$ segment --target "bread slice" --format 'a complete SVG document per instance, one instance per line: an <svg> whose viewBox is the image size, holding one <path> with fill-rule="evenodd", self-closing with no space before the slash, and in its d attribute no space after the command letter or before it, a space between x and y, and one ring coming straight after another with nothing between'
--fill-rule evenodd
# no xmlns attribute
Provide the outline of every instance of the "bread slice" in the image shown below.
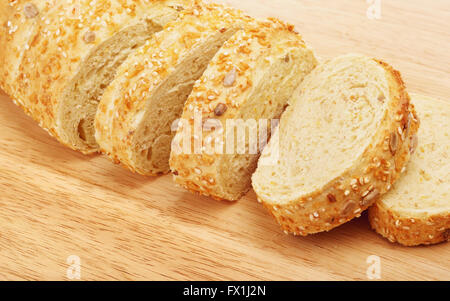
<svg viewBox="0 0 450 301"><path fill-rule="evenodd" d="M39 19L36 25L36 34L32 36L23 54L18 76L15 81L16 88L11 96L15 99L20 99L25 110L46 129L61 142L76 150L86 153L98 152L98 146L94 138L94 119L100 97L105 89L112 80L118 67L135 48L144 44L147 39L177 17L179 8L187 1L139 0L108 1L104 0L62 0L55 3L44 16Z"/></svg>
<svg viewBox="0 0 450 301"><path fill-rule="evenodd" d="M293 31L293 26L285 24L275 19L257 22L247 25L245 29L238 32L224 45L211 62L203 76L196 84L185 106L180 127L175 137L171 155L170 164L176 182L189 190L219 199L234 201L243 196L251 187L251 176L255 170L260 151L270 135L271 120L279 118L285 107L289 98L307 74L315 67L317 62L311 50L307 48L299 35ZM197 117L204 126L200 134L195 132L195 123L189 123L194 117L196 111L201 112ZM193 143L184 152L182 142L192 140L200 143L197 152ZM249 135L250 128L244 129L245 124L239 125L238 120L245 122L249 127L254 126L252 134L254 139ZM239 144L231 137L223 133L233 134L244 149L238 150ZM242 128L247 135L238 135L237 125ZM214 122L214 128L207 129L208 123ZM215 148L215 144L221 147L208 151L208 146ZM259 125L259 121L264 121L264 125ZM266 135L266 139L256 139ZM228 145L227 141L235 145ZM229 121L234 121L234 125Z"/></svg>
<svg viewBox="0 0 450 301"><path fill-rule="evenodd" d="M251 20L239 11L214 4L204 4L182 12L179 19L167 25L165 29L158 33L126 61L120 69L116 78L104 94L96 118L96 138L103 152L107 153L115 162L120 162L131 170L144 175L156 175L169 172L169 159L171 142L175 132L172 132L172 123L181 115L184 104L191 91L195 81L202 75L210 61L226 40L241 28L243 22Z"/></svg>
<svg viewBox="0 0 450 301"><path fill-rule="evenodd" d="M19 67L25 50L30 47L29 42L37 33L36 28L40 19L44 18L50 8L54 6L57 0L42 0L38 1L22 0L17 0L13 1L7 0L3 0L0 4L0 45L4 46L0 52L0 87L9 95L15 95L16 82L19 72ZM15 98L14 102L24 103L20 98Z"/></svg>
<svg viewBox="0 0 450 301"><path fill-rule="evenodd" d="M369 211L369 219L372 226L379 234L393 242L397 242L407 246L426 245L449 241L450 237L450 125L450 106L448 102L417 95L412 95L412 102L416 107L421 122L421 126L417 136L413 138L411 151L415 151L402 178L395 184L393 189L372 206Z"/></svg>
<svg viewBox="0 0 450 301"><path fill-rule="evenodd" d="M408 140L416 133L419 124L402 80L399 73L383 62L355 54L349 54L332 59L320 65L305 79L289 102L289 106L281 118L280 125L263 153L253 178L253 185L259 200L270 211L286 232L304 236L310 234L330 230L358 216L391 188L400 175L410 157Z"/></svg>

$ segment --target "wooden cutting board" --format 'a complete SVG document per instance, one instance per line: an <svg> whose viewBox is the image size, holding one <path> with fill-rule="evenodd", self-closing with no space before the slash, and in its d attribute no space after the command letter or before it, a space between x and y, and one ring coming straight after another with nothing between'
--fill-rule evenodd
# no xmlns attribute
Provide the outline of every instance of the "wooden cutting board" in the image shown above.
<svg viewBox="0 0 450 301"><path fill-rule="evenodd" d="M407 248L389 243L370 230L366 215L329 233L302 238L286 236L257 202L253 192L237 203L231 204L192 195L173 185L170 176L151 178L134 175L100 156L84 156L65 148L52 139L5 96L0 95L0 280L22 279L65 280L72 263L68 258L80 258L81 280L343 280L348 279L367 280L368 256L379 256L382 280L450 280L450 244L443 244L429 247ZM322 59L349 52L359 52L383 59L402 71L410 91L444 99L450 95L450 2L446 0L423 1L415 0L393 1L381 0L381 19L369 19L366 13L370 5L364 0L230 0L225 2L257 16L276 16L293 23Z"/></svg>

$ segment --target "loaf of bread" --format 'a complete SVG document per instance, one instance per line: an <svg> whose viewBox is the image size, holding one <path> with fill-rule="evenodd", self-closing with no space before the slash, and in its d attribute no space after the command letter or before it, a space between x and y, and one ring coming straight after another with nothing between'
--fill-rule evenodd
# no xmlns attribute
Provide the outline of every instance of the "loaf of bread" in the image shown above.
<svg viewBox="0 0 450 301"><path fill-rule="evenodd" d="M385 63L359 55L351 54L332 59L320 65L305 79L289 102L289 106L281 118L280 125L262 155L253 178L253 185L259 200L269 210L286 232L304 236L310 234L330 230L358 216L389 190L399 177L410 157L409 144L410 139L417 131L419 124L402 80L399 73Z"/></svg>
<svg viewBox="0 0 450 301"><path fill-rule="evenodd" d="M16 8L17 17L9 24L21 35L8 40L6 46L8 50L3 60L13 62L14 66L19 66L18 71L10 74L6 71L7 77L1 79L6 91L44 128L64 144L83 153L91 153L99 150L94 138L94 119L100 97L106 87L112 80L118 67L134 49L144 44L146 40L170 21L174 20L183 6L188 5L189 1L161 0L127 0L119 1L97 0L60 0L58 1L30 1ZM31 15L36 19L32 26L26 21ZM0 66L3 76L7 66Z"/></svg>
<svg viewBox="0 0 450 301"><path fill-rule="evenodd" d="M275 19L258 21L234 9L194 0L1 0L0 9L0 87L47 131L65 145L87 154L100 150L133 171L146 175L157 175L173 171L175 182L191 191L219 199L234 201L241 197L253 186L258 198L287 233L303 236L332 229L358 216L369 207L369 220L374 229L389 240L408 246L433 244L450 240L449 161L449 107L447 103L418 96L411 102L399 73L386 63L357 54L342 55L318 66L314 56L291 26ZM258 162L260 152L271 135L274 123L282 114L281 121ZM422 126L420 130L415 106L419 109Z"/></svg>
<svg viewBox="0 0 450 301"><path fill-rule="evenodd" d="M202 75L212 58L224 43L250 19L239 11L218 5L196 3L193 9L183 11L179 19L169 24L126 60L119 70L116 78L104 93L96 118L96 138L102 150L116 162L120 162L131 170L144 175L156 175L169 172L169 158L172 139L175 133L172 129L172 124L180 117L185 102L192 90L195 81Z"/></svg>
<svg viewBox="0 0 450 301"><path fill-rule="evenodd" d="M19 71L19 67L25 50L30 49L29 41L37 34L36 30L38 22L45 17L49 9L54 6L57 0L42 0L38 1L22 0L2 0L0 4L0 44L2 48L0 52L0 87L9 95L16 95L17 80ZM16 97L12 99L19 105L23 103L21 98Z"/></svg>
<svg viewBox="0 0 450 301"><path fill-rule="evenodd" d="M392 242L397 242L407 246L426 245L439 243L450 239L450 156L450 108L449 103L421 96L412 95L412 102L417 109L421 124L418 135L413 137L411 147L412 156L405 173L394 186L392 190L384 196L369 209L369 219L372 226L377 232Z"/></svg>
<svg viewBox="0 0 450 301"><path fill-rule="evenodd" d="M316 60L311 50L307 48L299 35L295 33L292 26L275 19L248 23L244 29L236 33L222 48L216 55L201 78L196 84L186 103L177 134L174 139L170 162L175 182L191 191L216 198L234 201L243 196L251 187L251 176L255 170L260 151L269 137L273 120L279 118L285 107L289 98L304 78L316 65ZM194 119L202 125L197 133L195 123L187 122ZM195 141L186 148L182 141Z"/></svg>

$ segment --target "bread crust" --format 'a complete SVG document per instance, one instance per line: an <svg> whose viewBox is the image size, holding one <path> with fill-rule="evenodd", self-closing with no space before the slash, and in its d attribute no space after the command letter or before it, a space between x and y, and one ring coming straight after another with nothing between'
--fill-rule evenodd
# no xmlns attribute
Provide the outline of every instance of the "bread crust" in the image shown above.
<svg viewBox="0 0 450 301"><path fill-rule="evenodd" d="M415 218L400 216L397 212L390 210L381 202L377 202L369 209L369 220L372 228L378 233L393 243L396 242L405 246L409 246L430 245L450 241L450 214L446 214L444 213L430 216L427 218Z"/></svg>
<svg viewBox="0 0 450 301"><path fill-rule="evenodd" d="M415 142L411 140L412 159L408 166L408 173L402 181L396 184L395 190L390 194L376 202L369 210L369 221L373 229L391 242L409 246L430 245L450 241L450 212L447 207L434 207L430 208L421 204L418 208L412 205L427 199L428 191L421 191L413 186L417 185L423 189L423 180L430 185L426 188L433 192L432 199L445 198L445 192L438 196L433 189L440 189L436 185L441 182L445 186L449 179L438 177L438 183L426 181L417 168L430 168L430 172L435 168L445 168L446 165L438 167L433 165L434 162L439 162L440 158L447 158L448 153L438 153L433 150L424 151L421 145L434 145L433 141L444 147L449 146L445 126L446 118L435 115L448 113L448 103L414 94L413 101L422 119L422 125ZM396 206L395 201L400 202L402 197L408 198L415 195L417 202L412 202L411 207ZM423 162L426 156L433 161ZM443 129L437 129L436 126L443 126ZM416 194L421 192L425 194Z"/></svg>
<svg viewBox="0 0 450 301"><path fill-rule="evenodd" d="M192 120L195 110L202 112L201 116L203 121L214 119L215 123L220 122L223 131L227 120L243 118L241 112L245 105L254 99L249 99L254 86L259 84L257 77L270 67L271 63L282 64L284 60L294 60L299 61L302 55L306 62L303 68L311 71L317 63L311 50L306 47L300 35L294 31L294 26L273 18L268 20L251 22L245 25L244 29L233 36L216 56L210 64L202 79L198 81L186 103L181 120ZM225 183L221 178L223 171L221 164L225 156L232 156L228 154L217 153L209 154L205 151L200 154L193 153L188 154L171 152L170 165L176 183L193 193L209 196L216 200L237 201L251 189L251 179L242 178L242 182L248 182L248 187L238 192L226 187L231 183ZM254 155L247 154L249 164L245 168L252 173L256 168L259 153ZM221 129L216 128L214 132L202 131L202 148L206 148L206 141L212 140L215 133ZM178 132L173 141L182 147L183 134L184 128L179 128ZM295 87L300 83L302 74L305 70L298 70ZM222 143L225 149L225 138L223 134L220 138L214 138L215 143ZM275 119L280 117L283 108L273 116L266 116L267 119ZM191 133L194 140L194 125L191 123ZM289 99L290 95L281 95L277 97ZM268 95L265 101L278 95ZM258 116L248 117L258 121ZM260 66L263 59L266 66ZM290 54L292 58L285 59ZM261 102L260 106L266 105Z"/></svg>
<svg viewBox="0 0 450 301"><path fill-rule="evenodd" d="M21 105L22 100L16 97L16 82L18 75L19 69L24 53L29 46L29 42L37 33L36 28L40 19L45 18L46 14L55 4L57 0L42 0L38 1L20 0L2 0L0 6L0 45L5 45L0 53L0 86L8 95L13 96L12 99L17 105Z"/></svg>
<svg viewBox="0 0 450 301"><path fill-rule="evenodd" d="M159 91L161 86L183 60L191 56L193 50L203 45L213 37L227 35L238 30L243 22L247 22L250 18L240 11L217 4L207 4L200 2L196 2L193 7L182 12L178 20L170 23L158 34L124 63L120 69L117 77L107 90L102 98L96 118L96 137L102 152L108 155L114 162L122 165L133 172L149 176L156 176L170 172L167 160L167 169L161 170L144 168L137 163L137 148L142 142L138 140L139 124L137 125L135 119L137 115L146 116L151 110L149 100L155 92ZM148 79L148 74L152 74L151 80ZM166 46L160 46L165 42Z"/></svg>
<svg viewBox="0 0 450 301"><path fill-rule="evenodd" d="M400 73L384 62L375 60L379 65L385 69L388 80L391 101L382 122L385 126L378 129L373 142L364 152L361 159L357 165L343 172L338 178L331 181L322 188L306 196L283 205L274 205L259 194L258 199L283 228L285 233L303 236L330 230L355 218L377 201L379 197L391 189L393 184L400 176L410 158L409 140L416 133L419 127L419 122L414 107L411 102ZM398 146L394 156L389 147L389 142L392 133L398 136Z"/></svg>
<svg viewBox="0 0 450 301"><path fill-rule="evenodd" d="M110 1L104 0L93 1L85 0L77 0L65 1L55 1L55 5L49 8L47 13L37 16L35 32L27 42L23 55L18 63L20 65L17 78L14 82L12 88L5 88L10 95L23 109L30 116L43 128L63 144L88 155L98 150L88 145L80 146L72 144L64 130L62 124L66 122L59 114L64 92L83 68L86 60L111 38L132 24L146 20L147 8L150 12L155 7L163 6L164 0L157 0L153 1L139 0ZM172 5L184 0L166 1ZM17 55L16 50L7 55L12 56ZM77 109L75 105L73 110Z"/></svg>

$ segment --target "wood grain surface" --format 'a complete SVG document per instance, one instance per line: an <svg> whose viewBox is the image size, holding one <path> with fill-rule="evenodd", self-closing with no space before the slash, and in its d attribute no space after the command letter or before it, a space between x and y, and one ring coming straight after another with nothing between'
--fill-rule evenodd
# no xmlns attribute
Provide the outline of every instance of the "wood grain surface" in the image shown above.
<svg viewBox="0 0 450 301"><path fill-rule="evenodd" d="M390 243L371 231L365 216L330 232L303 238L287 237L257 202L253 192L237 203L231 204L189 194L173 184L170 176L147 178L132 174L101 156L85 156L67 149L51 138L7 98L3 93L0 97L0 280L67 280L68 256L75 255L81 259L81 280L366 280L367 256L374 255L381 257L381 280L450 280L450 245L444 244L428 247L407 248ZM349 52L359 52L385 60L401 71L410 91L449 100L450 91L450 0L421 1L417 0L381 0L381 19L371 20L365 15L369 5L365 0L229 0L224 2L243 9L256 16L276 16L295 24L307 43L313 47L322 59Z"/></svg>

